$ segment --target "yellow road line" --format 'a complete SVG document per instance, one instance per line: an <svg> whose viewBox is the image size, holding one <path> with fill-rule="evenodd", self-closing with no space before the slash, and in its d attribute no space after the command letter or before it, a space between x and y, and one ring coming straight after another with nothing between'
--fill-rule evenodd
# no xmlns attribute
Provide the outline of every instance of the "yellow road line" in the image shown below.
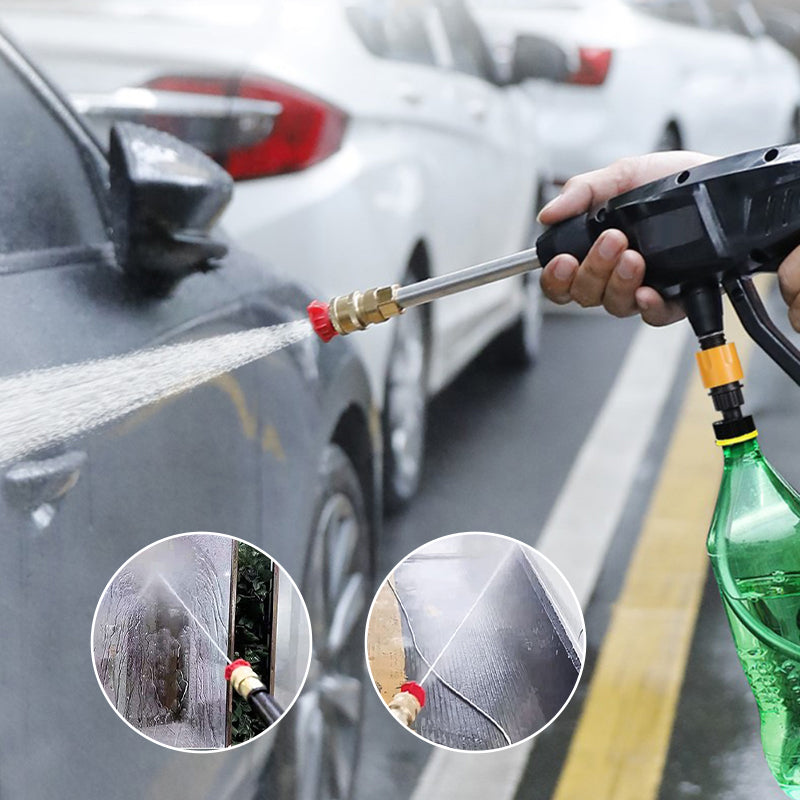
<svg viewBox="0 0 800 800"><path fill-rule="evenodd" d="M586 701L552 800L656 800L658 793L708 566L705 542L721 474L721 453L715 445L711 423L717 416L697 377L692 376L657 484L599 656ZM731 310L725 309L729 339L737 343L744 363L750 349L750 340L739 327Z"/></svg>

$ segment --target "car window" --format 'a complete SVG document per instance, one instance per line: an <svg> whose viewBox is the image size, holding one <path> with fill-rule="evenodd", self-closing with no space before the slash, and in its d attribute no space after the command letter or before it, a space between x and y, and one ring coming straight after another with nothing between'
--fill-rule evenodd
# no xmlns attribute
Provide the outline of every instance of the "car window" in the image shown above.
<svg viewBox="0 0 800 800"><path fill-rule="evenodd" d="M102 217L77 145L52 111L8 62L0 56L0 149L0 254L6 254L103 243L107 240Z"/></svg>
<svg viewBox="0 0 800 800"><path fill-rule="evenodd" d="M479 28L462 0L439 0L439 10L449 43L453 59L453 65L457 70L489 80L495 80L495 69L492 59Z"/></svg>
<svg viewBox="0 0 800 800"><path fill-rule="evenodd" d="M669 21L681 24L696 25L704 24L702 9L699 6L697 0L627 0L628 4L639 10Z"/></svg>
<svg viewBox="0 0 800 800"><path fill-rule="evenodd" d="M346 11L349 22L369 51L380 57L406 62L434 65L436 61L434 50L425 20L425 8L423 3L408 3L401 0L354 0L346 4Z"/></svg>
<svg viewBox="0 0 800 800"><path fill-rule="evenodd" d="M754 6L746 0L709 0L709 4L714 17L716 27L748 37L756 36L764 33L764 26Z"/></svg>

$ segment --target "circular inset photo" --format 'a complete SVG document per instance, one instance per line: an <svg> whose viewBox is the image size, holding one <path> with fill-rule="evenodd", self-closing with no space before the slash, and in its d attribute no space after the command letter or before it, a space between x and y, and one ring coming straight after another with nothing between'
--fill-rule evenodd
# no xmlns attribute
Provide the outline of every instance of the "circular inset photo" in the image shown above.
<svg viewBox="0 0 800 800"><path fill-rule="evenodd" d="M575 691L582 672L585 653L584 619L576 595L560 571L538 551L513 539L490 533L459 533L428 542L405 558L381 585L371 606L366 633L367 660L374 687L394 718L417 735L434 744L460 751L487 751L514 745L539 733L559 715Z"/></svg>
<svg viewBox="0 0 800 800"><path fill-rule="evenodd" d="M222 749L242 744L273 726L293 704L305 683L311 661L311 629L307 608L292 578L268 555L252 545L223 534L202 532L167 537L141 550L121 566L104 589L94 615L91 640L94 672L109 704L127 724L152 741L171 748L195 752Z"/></svg>

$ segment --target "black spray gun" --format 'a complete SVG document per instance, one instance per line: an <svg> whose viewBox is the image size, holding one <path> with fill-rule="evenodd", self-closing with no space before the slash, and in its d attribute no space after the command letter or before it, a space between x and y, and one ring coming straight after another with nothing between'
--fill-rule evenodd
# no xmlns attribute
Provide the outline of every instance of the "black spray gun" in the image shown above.
<svg viewBox="0 0 800 800"><path fill-rule="evenodd" d="M439 298L539 268L560 253L569 253L582 261L599 235L609 228L617 228L627 235L630 246L643 255L647 266L644 283L658 290L663 297L680 302L704 350L708 347L708 339L723 334L720 285L728 295L747 332L796 382L800 384L800 353L772 323L749 277L758 272L774 272L791 250L800 245L800 144L748 152L711 162L647 184L612 199L596 211L557 224L541 235L532 249L406 286L388 286L333 298L328 305L315 301L308 308L315 331L326 340L338 334L352 333Z"/></svg>
<svg viewBox="0 0 800 800"><path fill-rule="evenodd" d="M800 244L800 144L748 152L707 163L645 185L611 199L598 210L557 224L541 235L532 249L406 286L387 286L336 297L327 304L316 301L308 307L314 329L325 341L337 334L345 335L396 316L408 308L541 267L559 253L569 253L582 261L599 234L613 227L626 233L631 247L643 255L646 263L645 284L656 289L664 298L680 302L704 350L724 342L720 287L727 293L747 332L796 382L800 384L800 353L771 322L750 278L757 272L774 272L788 253Z"/></svg>
<svg viewBox="0 0 800 800"><path fill-rule="evenodd" d="M619 195L595 211L565 221L548 229L529 250L409 285L377 288L334 298L327 304L316 301L307 307L314 329L323 340L360 330L402 313L405 309L541 267L562 252L582 260L604 229L617 228L625 233L631 247L643 255L646 265L644 283L682 306L701 345L698 359L704 383L723 418L717 426L718 440L728 439L741 428L741 371L734 347L725 343L720 287L727 293L748 334L788 374L800 385L800 353L770 319L750 277L755 273L776 271L782 260L800 243L800 144L747 152L698 166Z"/></svg>
<svg viewBox="0 0 800 800"><path fill-rule="evenodd" d="M707 163L646 185L611 199L597 211L564 221L544 232L533 249L406 286L389 286L334 298L329 304L314 302L307 308L315 331L324 341L385 321L411 307L540 267L562 252L582 260L602 231L613 227L626 234L630 247L642 253L646 266L644 283L682 306L699 341L698 363L704 384L723 418L713 425L724 456L723 477L708 539L708 550L738 653L760 710L762 742L767 761L776 779L790 797L800 797L800 495L769 466L760 451L753 417L742 415L742 370L733 344L725 343L721 291L726 292L747 333L796 383L800 384L800 351L773 325L750 277L755 273L776 271L783 259L800 244L800 144L748 152Z"/></svg>

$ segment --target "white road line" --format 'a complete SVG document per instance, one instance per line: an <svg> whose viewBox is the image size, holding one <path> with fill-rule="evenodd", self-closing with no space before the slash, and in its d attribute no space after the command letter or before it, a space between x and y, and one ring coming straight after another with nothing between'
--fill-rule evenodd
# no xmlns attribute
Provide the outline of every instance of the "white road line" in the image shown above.
<svg viewBox="0 0 800 800"><path fill-rule="evenodd" d="M576 459L536 546L560 568L572 585L583 608L588 604L614 533L619 523L646 449L674 381L689 333L688 323L656 329L643 325L638 331L612 389ZM514 797L522 774L530 758L535 739L495 753L459 754L437 748L424 767L411 800L510 800Z"/></svg>

